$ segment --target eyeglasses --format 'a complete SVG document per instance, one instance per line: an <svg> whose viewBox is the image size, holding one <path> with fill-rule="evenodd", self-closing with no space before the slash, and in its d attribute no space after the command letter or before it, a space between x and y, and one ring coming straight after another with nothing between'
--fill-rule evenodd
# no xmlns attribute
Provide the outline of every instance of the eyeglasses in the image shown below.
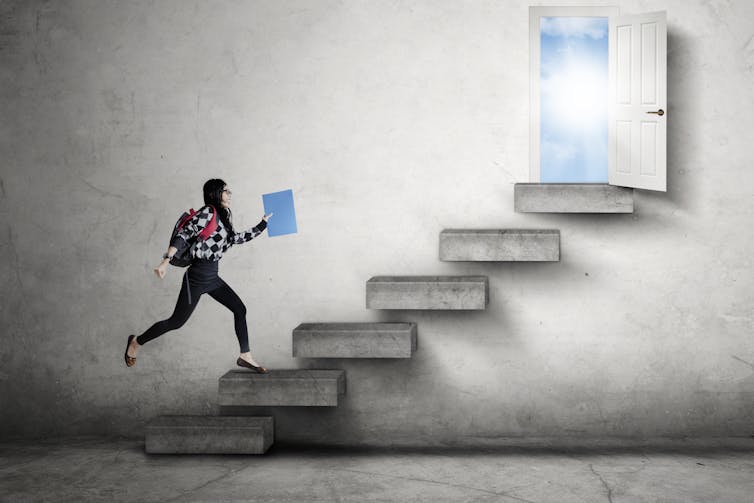
<svg viewBox="0 0 754 503"><path fill-rule="evenodd" d="M222 192L226 192L229 196L232 196L232 191L229 189L223 189Z"/></svg>

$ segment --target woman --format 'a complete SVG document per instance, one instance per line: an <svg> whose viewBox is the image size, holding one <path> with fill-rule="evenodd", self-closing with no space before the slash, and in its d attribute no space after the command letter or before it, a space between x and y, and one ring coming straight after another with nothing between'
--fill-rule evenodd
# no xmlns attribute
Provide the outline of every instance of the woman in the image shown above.
<svg viewBox="0 0 754 503"><path fill-rule="evenodd" d="M190 250L193 261L184 275L182 286L174 311L170 318L156 323L138 337L129 335L124 359L128 368L135 364L137 351L141 346L171 330L179 329L190 317L202 294L206 293L232 311L234 315L236 333L240 347L240 354L236 362L238 366L249 368L259 373L268 373L267 369L254 362L249 348L245 306L238 296L218 275L218 263L223 254L233 245L247 242L262 233L267 228L267 221L273 214L265 215L258 225L244 232L236 233L233 227L230 206L232 192L221 179L211 179L204 184L203 191L205 206L197 212L177 234L171 243L161 262L153 271L161 280L165 276L170 260L177 251L185 249L190 241L195 238L212 219L214 213L217 228L206 240L196 239Z"/></svg>

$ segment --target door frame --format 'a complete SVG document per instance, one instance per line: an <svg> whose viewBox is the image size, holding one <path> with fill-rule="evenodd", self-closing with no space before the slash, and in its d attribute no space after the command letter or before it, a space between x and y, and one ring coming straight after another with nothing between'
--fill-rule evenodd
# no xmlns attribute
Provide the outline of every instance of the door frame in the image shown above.
<svg viewBox="0 0 754 503"><path fill-rule="evenodd" d="M578 6L529 6L530 66L530 94L529 98L530 106L530 122L529 137L530 141L529 158L529 181L533 183L539 183L541 178L540 167L540 120L541 116L540 91L540 18L545 17L605 17L609 19L620 14L619 8L615 6L583 7Z"/></svg>

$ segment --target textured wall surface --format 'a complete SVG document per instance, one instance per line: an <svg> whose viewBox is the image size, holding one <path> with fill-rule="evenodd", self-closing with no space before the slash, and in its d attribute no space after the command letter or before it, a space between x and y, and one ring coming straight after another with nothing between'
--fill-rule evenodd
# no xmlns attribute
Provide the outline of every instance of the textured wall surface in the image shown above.
<svg viewBox="0 0 754 503"><path fill-rule="evenodd" d="M220 272L247 304L253 355L268 368L344 368L348 388L337 409L276 411L277 440L358 444L472 444L512 436L606 436L751 435L754 410L754 288L752 284L754 189L750 132L754 130L754 3L744 0L616 1L623 13L668 10L668 193L636 192L634 215L517 215L513 209L513 183L528 181L528 2L476 1L80 1L17 1L0 2L0 244L3 260L0 269L0 423L3 437L88 433L139 436L155 414L216 414L218 378L233 366L238 351L230 313L206 296L186 326L143 347L136 366L127 370L122 358L126 337L171 314L183 272L173 268L162 282L152 274L180 211L201 204L201 184L210 177L223 177L233 190L236 226L254 226L263 213L260 194L290 188L295 194L299 234L259 238L226 254ZM291 357L291 331L301 322L397 321L418 323L419 348L412 359L396 361L299 360ZM489 275L490 305L482 312L378 312L365 309L365 282L374 275ZM560 228L560 263L467 264L438 261L438 238L443 228L507 228Z"/></svg>

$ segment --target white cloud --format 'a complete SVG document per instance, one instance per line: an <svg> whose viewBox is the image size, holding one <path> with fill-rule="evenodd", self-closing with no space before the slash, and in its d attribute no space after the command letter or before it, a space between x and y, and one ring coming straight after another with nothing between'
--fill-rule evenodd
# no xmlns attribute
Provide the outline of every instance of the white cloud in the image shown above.
<svg viewBox="0 0 754 503"><path fill-rule="evenodd" d="M564 139L556 139L556 141L551 141L547 139L542 139L540 145L540 153L543 164L550 163L551 167L560 166L567 164L575 159L578 152L575 146L568 144Z"/></svg>
<svg viewBox="0 0 754 503"><path fill-rule="evenodd" d="M540 26L541 32L549 36L572 37L582 38L589 37L596 40L607 37L608 26L605 18L593 17L544 17L540 19Z"/></svg>

